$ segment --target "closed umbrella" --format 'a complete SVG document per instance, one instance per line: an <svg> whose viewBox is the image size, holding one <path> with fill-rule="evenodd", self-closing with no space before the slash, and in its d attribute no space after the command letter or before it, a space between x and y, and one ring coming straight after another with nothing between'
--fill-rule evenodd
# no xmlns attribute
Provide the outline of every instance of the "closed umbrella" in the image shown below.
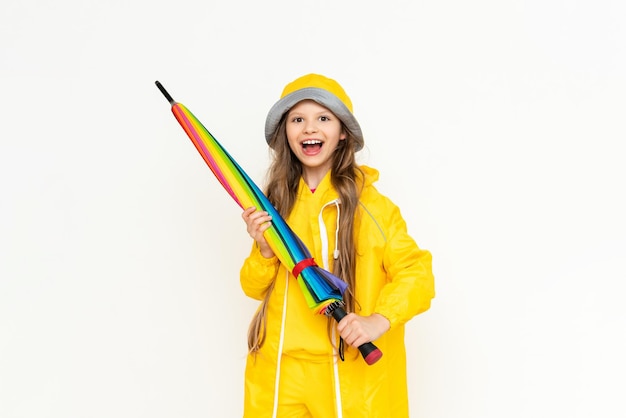
<svg viewBox="0 0 626 418"><path fill-rule="evenodd" d="M259 188L232 157L192 113L183 105L172 98L159 81L156 85L170 103L172 112L204 160L223 187L241 208L255 207L268 213L272 218L272 225L264 233L266 240L282 264L288 268L296 279L309 307L316 313L332 317L338 322L346 315L342 296L347 288L347 284L331 273L316 264L307 248L292 230ZM382 353L373 343L366 343L358 347L366 362L371 365L380 359Z"/></svg>

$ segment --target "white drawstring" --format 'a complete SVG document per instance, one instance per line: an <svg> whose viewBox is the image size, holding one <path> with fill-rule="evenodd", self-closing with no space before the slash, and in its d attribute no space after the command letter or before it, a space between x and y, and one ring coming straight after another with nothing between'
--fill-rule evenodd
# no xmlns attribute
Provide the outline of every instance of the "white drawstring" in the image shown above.
<svg viewBox="0 0 626 418"><path fill-rule="evenodd" d="M281 322L281 327L279 341L276 372L275 379L274 400L272 417L277 418L278 400L279 393L280 373L281 367L284 338L287 303L287 299L289 278L289 273L287 270L286 275L286 282L285 289Z"/></svg>
<svg viewBox="0 0 626 418"><path fill-rule="evenodd" d="M335 396L337 412L337 418L343 418L342 411L342 400L341 396L339 376L338 369L339 356L336 348L333 347L334 352L333 361L333 365L335 388ZM333 341L337 341L336 334L336 328L332 326L332 337Z"/></svg>
<svg viewBox="0 0 626 418"><path fill-rule="evenodd" d="M338 237L340 217L340 199L336 199L322 206L318 218L318 223L320 231L320 236L322 247L322 266L325 270L329 264L328 253L328 241L327 230L322 216L325 208L333 204L336 206L337 214L335 236L335 249L333 253L333 257L335 260L339 257L338 244L339 239ZM337 418L342 418L342 404L338 368L338 362L339 356L336 348L333 347L334 354L333 359L333 364L335 396L337 413ZM332 326L332 340L336 342L336 328Z"/></svg>
<svg viewBox="0 0 626 418"><path fill-rule="evenodd" d="M323 212L325 208L329 206L334 204L337 209L337 214L335 236L335 248L333 252L333 259L337 259L339 255L338 246L338 237L340 217L340 202L338 198L325 204L321 209L318 218L318 223L320 231L320 236L322 247L322 257L325 270L328 258L328 245L327 230L323 218Z"/></svg>

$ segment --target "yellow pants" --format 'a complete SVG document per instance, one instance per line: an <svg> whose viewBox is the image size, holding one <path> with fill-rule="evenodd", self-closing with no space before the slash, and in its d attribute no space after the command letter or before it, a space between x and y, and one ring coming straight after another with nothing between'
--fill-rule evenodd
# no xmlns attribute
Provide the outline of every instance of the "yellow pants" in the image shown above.
<svg viewBox="0 0 626 418"><path fill-rule="evenodd" d="M298 359L287 355L282 355L278 399L277 417L282 418L327 418L336 416L335 391L333 375L333 365L330 358L326 361L316 361ZM246 399L244 411L244 418L252 418L271 417L274 400L273 398L274 376L263 377L262 381L252 378L247 370L246 383ZM264 361L257 357L256 361Z"/></svg>
<svg viewBox="0 0 626 418"><path fill-rule="evenodd" d="M276 380L275 371L277 366L275 357L271 354L267 354L262 350L255 355L249 355L246 366L244 412L244 418L271 418L276 398L277 398L277 416L281 418L293 417L324 418L337 418L336 392L332 357L296 357L283 354L280 366L280 378L277 397L275 395ZM345 361L339 361L338 365L340 380L342 416L346 418L408 418L408 396L406 384L405 358L402 351L393 353L388 349L380 361L370 366L365 363L356 349L349 349L346 353ZM390 346L379 346L384 351Z"/></svg>

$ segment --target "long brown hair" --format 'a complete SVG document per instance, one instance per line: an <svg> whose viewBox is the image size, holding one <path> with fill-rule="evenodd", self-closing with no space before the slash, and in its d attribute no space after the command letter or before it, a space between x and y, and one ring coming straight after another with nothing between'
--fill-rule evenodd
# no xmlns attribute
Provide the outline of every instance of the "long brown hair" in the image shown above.
<svg viewBox="0 0 626 418"><path fill-rule="evenodd" d="M348 290L343 297L347 312L353 312L355 307L354 295L356 282L355 278L356 250L354 231L354 222L362 186L363 173L357 165L355 156L356 138L342 123L342 130L346 135L345 140L340 140L332 158L331 183L337 192L341 203L342 216L340 217L338 246L339 256L333 264L333 274L345 281L348 285ZM302 174L302 164L290 149L286 134L286 115L284 115L269 143L273 159L268 171L267 177L266 196L285 220L291 212L296 200L300 178ZM262 304L251 322L248 334L248 347L251 352L256 352L264 344L266 325L266 307L275 283L272 283L268 289Z"/></svg>

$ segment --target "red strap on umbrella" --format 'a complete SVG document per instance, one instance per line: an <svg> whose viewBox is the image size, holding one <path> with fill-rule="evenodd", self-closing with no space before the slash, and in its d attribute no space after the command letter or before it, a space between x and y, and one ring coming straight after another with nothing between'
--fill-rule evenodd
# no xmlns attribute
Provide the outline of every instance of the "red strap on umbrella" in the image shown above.
<svg viewBox="0 0 626 418"><path fill-rule="evenodd" d="M294 267L292 271L293 276L297 279L300 274L305 268L313 266L317 266L317 265L313 258L306 258L297 263Z"/></svg>

